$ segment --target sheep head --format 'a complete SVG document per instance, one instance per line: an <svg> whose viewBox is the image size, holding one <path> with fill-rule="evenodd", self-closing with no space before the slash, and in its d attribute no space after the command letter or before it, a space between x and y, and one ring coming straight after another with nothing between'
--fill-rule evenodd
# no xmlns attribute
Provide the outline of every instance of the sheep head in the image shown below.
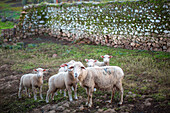
<svg viewBox="0 0 170 113"><path fill-rule="evenodd" d="M95 63L96 61L97 63L97 60L89 59L90 60L86 59L84 60L88 63L86 63L88 67L94 67Z"/></svg>
<svg viewBox="0 0 170 113"><path fill-rule="evenodd" d="M37 77L42 77L45 71L46 73L47 69L38 68L33 70L33 71L37 73Z"/></svg>
<svg viewBox="0 0 170 113"><path fill-rule="evenodd" d="M103 62L106 64L109 64L110 58L114 57L113 56L105 55L100 57L103 58Z"/></svg>

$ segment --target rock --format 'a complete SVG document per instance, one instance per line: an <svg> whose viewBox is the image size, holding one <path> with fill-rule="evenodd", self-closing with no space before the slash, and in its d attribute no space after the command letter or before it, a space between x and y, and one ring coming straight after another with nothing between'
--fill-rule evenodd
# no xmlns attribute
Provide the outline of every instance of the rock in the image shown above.
<svg viewBox="0 0 170 113"><path fill-rule="evenodd" d="M53 54L52 57L55 58L59 55L56 54Z"/></svg>
<svg viewBox="0 0 170 113"><path fill-rule="evenodd" d="M167 42L167 47L170 47L170 42Z"/></svg>
<svg viewBox="0 0 170 113"><path fill-rule="evenodd" d="M167 47L165 46L163 46L163 50L167 50Z"/></svg>
<svg viewBox="0 0 170 113"><path fill-rule="evenodd" d="M152 101L154 99L150 98L148 98L144 101Z"/></svg>
<svg viewBox="0 0 170 113"><path fill-rule="evenodd" d="M170 46L167 50L167 52L170 52Z"/></svg>
<svg viewBox="0 0 170 113"><path fill-rule="evenodd" d="M127 105L130 107L134 107L134 105L132 104Z"/></svg>
<svg viewBox="0 0 170 113"><path fill-rule="evenodd" d="M46 110L44 111L48 111L51 107L50 104L48 104L44 106L40 109Z"/></svg>
<svg viewBox="0 0 170 113"><path fill-rule="evenodd" d="M56 111L54 110L52 110L47 113L56 113Z"/></svg>
<svg viewBox="0 0 170 113"><path fill-rule="evenodd" d="M56 108L56 110L61 111L63 111L65 108L62 106L58 106L60 107Z"/></svg>
<svg viewBox="0 0 170 113"><path fill-rule="evenodd" d="M70 104L66 103L62 105L65 107L69 107L69 105Z"/></svg>
<svg viewBox="0 0 170 113"><path fill-rule="evenodd" d="M145 98L146 96L147 95L142 95L141 98Z"/></svg>
<svg viewBox="0 0 170 113"><path fill-rule="evenodd" d="M58 104L54 104L51 108L52 109L56 109L58 106Z"/></svg>
<svg viewBox="0 0 170 113"><path fill-rule="evenodd" d="M133 42L129 45L134 46L135 46L135 43Z"/></svg>
<svg viewBox="0 0 170 113"><path fill-rule="evenodd" d="M132 94L133 97L136 97L136 94Z"/></svg>
<svg viewBox="0 0 170 113"><path fill-rule="evenodd" d="M84 106L82 104L79 108L79 110L84 110Z"/></svg>
<svg viewBox="0 0 170 113"><path fill-rule="evenodd" d="M73 113L76 113L76 110L74 110Z"/></svg>
<svg viewBox="0 0 170 113"><path fill-rule="evenodd" d="M63 113L70 113L72 111L68 110L64 110L66 111L63 111Z"/></svg>
<svg viewBox="0 0 170 113"><path fill-rule="evenodd" d="M98 109L98 112L103 112L103 109Z"/></svg>
<svg viewBox="0 0 170 113"><path fill-rule="evenodd" d="M147 43L147 44L150 48L151 44L151 43Z"/></svg>
<svg viewBox="0 0 170 113"><path fill-rule="evenodd" d="M132 94L131 90L130 92L128 92L129 95L133 95Z"/></svg>
<svg viewBox="0 0 170 113"><path fill-rule="evenodd" d="M113 109L110 108L105 111L103 112L106 113L112 113L117 112Z"/></svg>
<svg viewBox="0 0 170 113"><path fill-rule="evenodd" d="M99 107L100 106L96 106L97 110Z"/></svg>
<svg viewBox="0 0 170 113"><path fill-rule="evenodd" d="M148 102L144 102L145 106L151 106L151 104L148 100Z"/></svg>
<svg viewBox="0 0 170 113"><path fill-rule="evenodd" d="M34 110L30 111L30 113L41 113L43 111L39 109L32 109Z"/></svg>

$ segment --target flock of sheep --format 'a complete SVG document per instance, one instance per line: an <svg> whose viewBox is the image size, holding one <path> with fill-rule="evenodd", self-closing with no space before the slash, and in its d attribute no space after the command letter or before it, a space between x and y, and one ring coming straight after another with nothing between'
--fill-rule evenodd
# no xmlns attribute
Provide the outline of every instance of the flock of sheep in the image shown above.
<svg viewBox="0 0 170 113"><path fill-rule="evenodd" d="M57 91L60 89L61 90L59 91L64 90L64 96L66 96L66 91L68 91L69 100L73 102L72 95L72 89L74 92L74 97L76 100L78 99L77 94L77 84L79 83L82 87L86 89L86 94L87 92L88 97L86 105L89 107L93 106L92 105L92 96L93 92L97 89L104 90L111 90L112 92L110 103L112 103L112 101L114 97L115 90L117 89L120 91L121 97L119 104L121 105L123 102L123 93L122 80L124 76L123 70L120 67L116 66L109 66L109 61L112 56L106 55L100 57L104 58L103 59L103 62L99 62L98 60L89 59L85 59L87 65L87 69L81 62L79 62L72 60L70 62L60 65L61 68L59 69L58 74L53 75L49 78L48 83L49 88L47 92L46 99L46 103L50 102L49 101L49 97L51 94L51 99L54 99L54 95L57 95ZM40 92L40 98L43 99L42 93L43 77L43 73L47 71L46 69L38 68L39 69L34 69L34 72L36 72L36 74L26 74L21 77L20 82L18 95L20 99L21 97L21 92L22 88L25 88L26 93L30 98L29 88L33 87L32 88L34 96L34 99L37 100L36 93L36 88L39 88Z"/></svg>

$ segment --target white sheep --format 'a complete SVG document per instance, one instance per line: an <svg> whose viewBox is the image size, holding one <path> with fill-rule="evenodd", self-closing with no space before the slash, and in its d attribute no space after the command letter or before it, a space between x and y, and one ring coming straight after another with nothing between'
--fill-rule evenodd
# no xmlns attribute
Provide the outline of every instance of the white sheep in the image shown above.
<svg viewBox="0 0 170 113"><path fill-rule="evenodd" d="M86 63L88 68L89 67L100 67L96 65L95 66L95 62L97 62L97 60L91 59L86 59L84 60L88 63ZM96 88L94 88L94 91L96 91Z"/></svg>
<svg viewBox="0 0 170 113"><path fill-rule="evenodd" d="M99 60L95 61L95 65L100 66L98 67L105 66L109 66L110 57L111 58L114 56L105 55L100 57L103 58L103 62L97 61Z"/></svg>
<svg viewBox="0 0 170 113"><path fill-rule="evenodd" d="M70 68L71 64L70 66L68 65L67 64L68 68L68 71L66 72L61 72L57 74L50 77L48 82L49 88L47 92L46 99L47 104L49 101L49 95L52 94L52 99L54 99L54 93L59 89L66 89L68 90L69 100L72 101L73 101L72 97L72 93L71 88L73 85L74 89L74 95L75 95L74 97L77 101L77 87L78 79L74 77L74 76L71 69Z"/></svg>
<svg viewBox="0 0 170 113"><path fill-rule="evenodd" d="M90 107L92 106L92 95L94 87L98 89L105 90L111 90L112 92L112 94L110 102L111 104L114 97L114 93L116 88L121 92L121 98L119 104L121 105L123 102L123 93L122 80L124 76L123 70L119 67L117 66L113 66L95 67L91 67L85 68L83 64L81 62L77 62L73 64L75 65L71 67L73 69L74 77L79 79L79 82L81 86L86 88L86 92L88 96L88 100L86 104Z"/></svg>
<svg viewBox="0 0 170 113"><path fill-rule="evenodd" d="M37 100L36 93L36 88L39 88L40 94L40 98L43 99L42 93L43 77L44 72L48 71L45 69L39 68L37 69L32 70L37 73L35 74L31 74L33 73L23 75L20 80L19 88L18 97L21 98L21 91L23 88L24 87L25 87L26 95L28 95L30 98L29 88L33 87L32 88L34 96L34 100Z"/></svg>
<svg viewBox="0 0 170 113"><path fill-rule="evenodd" d="M91 59L86 59L84 60L88 63L86 63L88 68L89 67L97 67L99 66L95 65L95 62L97 62L97 60Z"/></svg>
<svg viewBox="0 0 170 113"><path fill-rule="evenodd" d="M64 64L68 64L69 65L75 62L76 61L72 60L66 63L64 63L60 65L60 69L59 69L58 73L61 72L67 72L68 70L68 66ZM66 97L66 89L64 89L64 97ZM56 95L58 95L57 91L55 94ZM62 90L60 90L60 93L62 93ZM74 88L72 87L73 92L74 90Z"/></svg>

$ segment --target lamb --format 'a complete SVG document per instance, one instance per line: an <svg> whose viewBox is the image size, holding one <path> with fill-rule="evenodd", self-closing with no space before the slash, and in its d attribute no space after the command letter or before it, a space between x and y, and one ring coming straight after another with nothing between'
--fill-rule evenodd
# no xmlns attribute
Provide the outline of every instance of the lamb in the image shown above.
<svg viewBox="0 0 170 113"><path fill-rule="evenodd" d="M95 61L95 65L100 66L98 67L105 66L109 66L110 57L111 58L114 56L105 55L100 57L103 58L103 62L97 61L99 60Z"/></svg>
<svg viewBox="0 0 170 113"><path fill-rule="evenodd" d="M99 66L95 65L95 62L97 62L97 60L91 59L86 59L84 60L88 63L86 63L88 68L89 67L97 67Z"/></svg>
<svg viewBox="0 0 170 113"><path fill-rule="evenodd" d="M60 65L60 68L58 72L67 72L68 71L68 67L64 64L67 64L65 63L64 63ZM69 65L75 62L76 61L72 60L68 62L67 63ZM66 95L66 89L64 89L64 98ZM60 93L62 93L62 90L60 90ZM56 91L55 95L58 95ZM74 90L74 88L72 87L73 92Z"/></svg>
<svg viewBox="0 0 170 113"><path fill-rule="evenodd" d="M119 89L119 90L121 94L121 98L119 104L121 105L123 102L123 92L122 81L124 76L124 72L123 71L120 67L116 66L112 66L96 67L89 67L85 68L83 64L80 62L76 62L70 69L72 68L73 69L74 77L78 79L81 86L86 88L86 92L88 96L88 100L86 104L90 107L92 106L92 96L94 87L98 89L105 90L110 90L112 91L112 95L111 98L110 103L112 103L114 97L114 93L116 88Z"/></svg>
<svg viewBox="0 0 170 113"><path fill-rule="evenodd" d="M91 59L87 60L89 59L85 59L85 60L87 63L86 62L88 68L89 67L100 67L96 65L95 66L95 62L97 62L97 60ZM94 91L96 91L96 88L94 88Z"/></svg>
<svg viewBox="0 0 170 113"><path fill-rule="evenodd" d="M48 82L49 88L47 92L46 99L46 103L50 102L49 101L49 95L52 94L52 99L54 99L54 93L59 89L64 89L66 88L68 90L69 98L70 101L73 101L72 97L72 93L71 88L73 85L74 89L74 95L75 95L74 97L77 101L77 87L78 79L74 77L73 73L71 72L74 71L70 69L70 66L72 65L67 65L68 69L68 71L66 72L60 72L57 74L50 77Z"/></svg>
<svg viewBox="0 0 170 113"><path fill-rule="evenodd" d="M37 73L36 74L30 73L31 74L26 74L21 77L19 87L18 97L21 98L21 91L23 87L25 87L26 95L28 95L30 98L29 88L32 87L33 92L34 96L34 100L37 100L36 92L36 88L39 88L40 94L40 98L43 99L42 93L43 77L44 72L45 72L48 70L46 69L39 68L37 69L32 70Z"/></svg>

